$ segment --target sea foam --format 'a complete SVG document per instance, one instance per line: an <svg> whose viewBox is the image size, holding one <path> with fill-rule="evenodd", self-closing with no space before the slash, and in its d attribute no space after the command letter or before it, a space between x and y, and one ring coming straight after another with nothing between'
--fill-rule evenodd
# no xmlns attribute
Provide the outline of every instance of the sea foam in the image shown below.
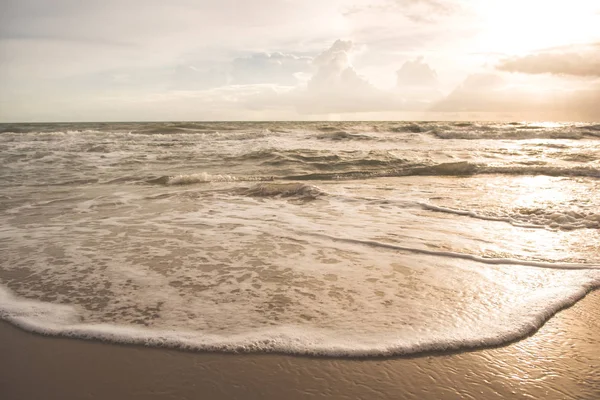
<svg viewBox="0 0 600 400"><path fill-rule="evenodd" d="M600 229L600 213L592 211L572 210L559 210L536 208L518 208L508 215L485 215L469 210L461 210L438 206L432 204L420 203L423 208L434 211L464 216L490 221L500 221L508 223L514 226L526 228L539 228L568 230L583 229Z"/></svg>
<svg viewBox="0 0 600 400"><path fill-rule="evenodd" d="M118 343L201 351L213 351L238 353L251 352L273 352L289 354L344 357L362 357L395 356L427 352L452 351L501 345L519 339L536 331L555 313L573 304L585 296L592 288L600 286L600 278L574 286L566 286L543 291L530 299L525 309L494 316L484 321L465 321L465 325L451 326L440 332L411 332L380 334L363 334L357 329L340 331L297 326L281 326L256 330L230 335L224 334L220 335L174 329L162 330L107 324L88 324L81 322L76 308L17 298L4 288L0 286L0 318L28 331L46 335L98 340Z"/></svg>

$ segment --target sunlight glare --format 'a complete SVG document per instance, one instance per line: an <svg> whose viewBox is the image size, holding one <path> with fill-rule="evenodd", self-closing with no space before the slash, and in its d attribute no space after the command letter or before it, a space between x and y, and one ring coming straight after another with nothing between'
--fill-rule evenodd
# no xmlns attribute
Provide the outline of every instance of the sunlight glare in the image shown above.
<svg viewBox="0 0 600 400"><path fill-rule="evenodd" d="M516 54L576 43L592 42L600 38L600 4L595 0L551 1L543 0L493 0L479 2L476 11L480 19L482 30L477 39L477 47L482 51ZM595 29L589 28L596 25Z"/></svg>

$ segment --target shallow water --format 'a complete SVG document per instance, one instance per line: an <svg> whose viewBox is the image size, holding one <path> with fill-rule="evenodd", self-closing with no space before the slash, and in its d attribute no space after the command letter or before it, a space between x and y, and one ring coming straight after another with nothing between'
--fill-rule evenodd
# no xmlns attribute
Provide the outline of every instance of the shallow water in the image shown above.
<svg viewBox="0 0 600 400"><path fill-rule="evenodd" d="M99 124L0 125L0 220L0 279L1 317L16 324L40 332L187 348L232 351L267 351L335 355L390 355L501 344L533 332L553 314L600 285L600 127L589 124L363 123L133 123Z"/></svg>

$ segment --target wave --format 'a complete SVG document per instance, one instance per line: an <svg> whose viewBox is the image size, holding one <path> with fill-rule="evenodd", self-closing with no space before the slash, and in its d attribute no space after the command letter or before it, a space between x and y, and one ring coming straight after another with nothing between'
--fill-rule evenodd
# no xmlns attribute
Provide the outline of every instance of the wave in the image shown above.
<svg viewBox="0 0 600 400"><path fill-rule="evenodd" d="M453 124L449 125L438 125L433 129L426 131L438 139L489 140L497 139L502 140L550 139L568 139L575 140L598 137L600 134L593 126L587 125L582 126L576 125L567 125L549 128L544 126L530 125L484 124Z"/></svg>
<svg viewBox="0 0 600 400"><path fill-rule="evenodd" d="M97 178L83 178L79 179L76 179L64 181L57 182L53 183L49 182L36 183L32 183L31 186L73 186L85 185L99 183L100 180Z"/></svg>
<svg viewBox="0 0 600 400"><path fill-rule="evenodd" d="M281 178L289 180L341 180L362 179L386 177L421 176L452 176L493 175L535 175L575 177L591 177L600 178L600 170L592 167L577 167L573 168L531 165L522 165L498 166L472 163L464 161L458 162L444 163L422 166L419 165L415 166L408 165L404 168L375 170L357 170L344 172L322 173L312 173L297 175L292 175Z"/></svg>
<svg viewBox="0 0 600 400"><path fill-rule="evenodd" d="M335 132L330 132L317 135L316 138L322 140L340 141L347 140L374 140L375 138L367 135L354 133L350 133L345 131L337 131Z"/></svg>
<svg viewBox="0 0 600 400"><path fill-rule="evenodd" d="M335 154L329 151L305 149L299 150L289 150L263 149L226 158L227 161L234 162L250 162L262 165L277 167L288 166L305 169L309 168L321 171L336 171L345 172L356 171L362 169L377 170L383 168L388 168L400 167L407 164L407 160L397 157L386 151L347 151L340 154Z"/></svg>
<svg viewBox="0 0 600 400"><path fill-rule="evenodd" d="M587 134L587 135L595 137L600 137L600 124L596 124L598 125L585 125L578 128L583 131Z"/></svg>
<svg viewBox="0 0 600 400"><path fill-rule="evenodd" d="M579 177L600 178L600 169L588 166L572 168L533 165L499 166L471 163L466 161L428 165L412 165L403 160L390 161L362 159L354 161L332 162L330 166L326 163L314 163L310 166L326 171L279 176L275 175L246 175L212 174L205 172L186 174L142 177L133 175L116 177L103 181L98 178L79 178L55 182L30 182L29 186L73 186L93 184L116 184L125 183L173 186L180 186L216 182L271 182L279 180L284 181L329 181L358 180L397 177L420 176L445 176L466 177L480 175L519 175L565 177ZM274 165L282 165L284 161L265 161Z"/></svg>
<svg viewBox="0 0 600 400"><path fill-rule="evenodd" d="M453 209L425 203L419 203L420 206L427 210L469 217L483 220L505 222L517 227L530 228L538 228L568 230L585 229L600 229L600 213L588 211L562 210L556 210L536 208L522 208L516 209L511 215L485 215L477 213L473 211Z"/></svg>
<svg viewBox="0 0 600 400"><path fill-rule="evenodd" d="M426 132L430 130L430 126L423 126L415 123L411 123L411 124L394 127L390 129L391 132L395 132L399 133L403 132L414 133L419 133Z"/></svg>
<svg viewBox="0 0 600 400"><path fill-rule="evenodd" d="M345 357L369 357L394 356L432 352L441 352L497 346L525 337L535 332L557 312L574 304L600 285L600 279L593 279L581 284L547 290L543 294L532 297L525 312L508 314L481 330L451 327L443 334L421 336L412 334L405 336L394 334L365 336L350 330L341 331L295 326L283 326L253 330L248 332L229 335L209 334L195 331L161 330L120 325L83 323L75 307L18 298L0 286L0 318L22 329L39 334L165 348L173 348L191 351L201 351L239 353L277 353L316 356Z"/></svg>
<svg viewBox="0 0 600 400"><path fill-rule="evenodd" d="M271 137L275 135L274 131L267 129L264 130L250 131L245 130L241 131L221 132L216 130L215 134L211 138L216 141L241 141Z"/></svg>
<svg viewBox="0 0 600 400"><path fill-rule="evenodd" d="M581 152L577 153L568 153L558 156L562 159L566 161L582 163L591 163L600 160L600 156L594 152L591 151L586 153Z"/></svg>
<svg viewBox="0 0 600 400"><path fill-rule="evenodd" d="M409 133L431 133L443 139L460 138L469 139L492 138L579 138L583 136L598 137L600 133L600 125L596 123L532 124L517 122L504 123L494 122L439 122L423 121L401 122L394 121L372 122L357 122L345 121L324 123L320 122L224 122L133 122L111 123L10 123L0 124L0 134L5 133L24 134L33 133L97 131L103 133L126 133L152 135L157 134L173 135L191 133L241 133L245 132L272 133L285 133L297 130L303 132L310 131L323 133L321 139L329 140L369 139L373 137L363 134L368 132Z"/></svg>
<svg viewBox="0 0 600 400"><path fill-rule="evenodd" d="M600 169L592 167L571 167L573 168L561 167L525 165L523 166L481 166L477 172L481 174L518 175L540 175L560 177L585 177L600 178Z"/></svg>
<svg viewBox="0 0 600 400"><path fill-rule="evenodd" d="M467 176L477 174L481 167L476 164L465 162L454 162L450 163L444 163L425 166L406 165L405 167L389 169L357 170L327 173L311 173L299 175L287 176L281 179L294 180L343 180L362 179L386 177L396 177L420 175L427 176ZM401 162L406 163L403 159Z"/></svg>
<svg viewBox="0 0 600 400"><path fill-rule="evenodd" d="M508 258L497 258L483 257L471 254L446 251L438 251L409 247L382 242L339 237L317 233L306 233L304 234L330 240L336 242L340 242L371 247L408 252L426 255L468 260L490 265L516 265L548 269L569 270L600 270L600 264L562 263L524 260Z"/></svg>
<svg viewBox="0 0 600 400"><path fill-rule="evenodd" d="M292 197L307 200L311 200L326 194L322 190L315 186L298 183L262 183L249 188L238 190L238 193L244 195L254 197L283 197L287 198Z"/></svg>
<svg viewBox="0 0 600 400"><path fill-rule="evenodd" d="M479 165L467 162L452 162L450 163L444 163L432 165L431 166L415 167L407 170L407 175L430 175L439 176L437 175L445 176L449 175L458 176L465 176L474 174L478 171Z"/></svg>
<svg viewBox="0 0 600 400"><path fill-rule="evenodd" d="M196 133L196 130L191 130L187 128L175 126L171 126L167 127L154 127L143 129L132 131L132 133L137 134L143 135L144 134L148 135L159 134L166 135L179 134L192 133Z"/></svg>
<svg viewBox="0 0 600 400"><path fill-rule="evenodd" d="M189 185L201 183L216 182L232 182L255 181L271 181L275 179L272 177L250 176L243 176L221 175L219 174L215 175L204 172L200 173L170 176L162 176L155 178L146 179L145 182L149 184L172 185Z"/></svg>
<svg viewBox="0 0 600 400"><path fill-rule="evenodd" d="M130 127L130 133L142 135L166 135L189 134L217 133L222 131L225 132L245 130L245 126L240 124L214 123L203 123L182 122L178 123L146 123L133 126Z"/></svg>

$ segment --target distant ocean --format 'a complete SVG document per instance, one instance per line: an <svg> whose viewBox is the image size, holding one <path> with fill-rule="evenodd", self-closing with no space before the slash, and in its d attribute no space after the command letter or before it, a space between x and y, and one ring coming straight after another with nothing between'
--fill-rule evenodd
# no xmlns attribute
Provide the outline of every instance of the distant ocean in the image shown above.
<svg viewBox="0 0 600 400"><path fill-rule="evenodd" d="M503 344L534 332L552 315L600 286L600 125L579 123L311 122L236 122L202 123L0 124L0 317L25 329L46 334L202 350L358 356L393 355Z"/></svg>

